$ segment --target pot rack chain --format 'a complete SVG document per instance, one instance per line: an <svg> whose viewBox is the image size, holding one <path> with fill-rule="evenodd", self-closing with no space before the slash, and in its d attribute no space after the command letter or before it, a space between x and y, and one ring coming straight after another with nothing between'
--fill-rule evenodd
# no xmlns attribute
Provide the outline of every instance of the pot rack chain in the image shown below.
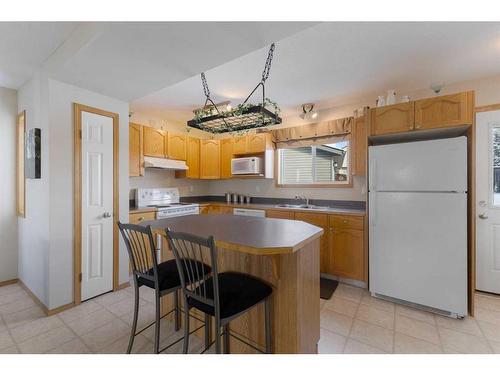
<svg viewBox="0 0 500 375"><path fill-rule="evenodd" d="M269 50L264 69L262 73L262 77L261 82L263 83L268 79L272 62L273 58L274 51L275 47L275 43L272 43Z"/></svg>

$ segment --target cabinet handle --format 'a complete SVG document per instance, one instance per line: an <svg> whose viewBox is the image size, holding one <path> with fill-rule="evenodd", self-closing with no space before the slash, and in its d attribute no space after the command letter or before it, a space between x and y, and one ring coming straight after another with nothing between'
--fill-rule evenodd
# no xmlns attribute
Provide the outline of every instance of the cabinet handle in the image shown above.
<svg viewBox="0 0 500 375"><path fill-rule="evenodd" d="M349 223L347 222L349 221L344 219L343 222L345 224Z"/></svg>
<svg viewBox="0 0 500 375"><path fill-rule="evenodd" d="M418 129L422 128L421 127L421 125L419 124L415 124L415 128Z"/></svg>

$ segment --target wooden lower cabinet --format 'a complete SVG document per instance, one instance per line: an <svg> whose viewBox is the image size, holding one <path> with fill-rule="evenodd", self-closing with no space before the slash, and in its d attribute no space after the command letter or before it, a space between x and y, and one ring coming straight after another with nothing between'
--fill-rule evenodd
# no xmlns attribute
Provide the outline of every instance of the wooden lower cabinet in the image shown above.
<svg viewBox="0 0 500 375"><path fill-rule="evenodd" d="M269 218L276 218L283 219L294 220L295 216L294 212L293 211L275 210L267 210L266 213L266 217Z"/></svg>
<svg viewBox="0 0 500 375"><path fill-rule="evenodd" d="M329 235L331 252L327 272L328 273L351 279L364 281L364 233L362 230L348 229L338 229L331 226Z"/></svg>
<svg viewBox="0 0 500 375"><path fill-rule="evenodd" d="M231 207L222 206L214 205L209 205L206 213L211 214L233 214L233 208Z"/></svg>
<svg viewBox="0 0 500 375"><path fill-rule="evenodd" d="M328 265L330 264L330 256L331 251L329 241L329 232L328 215L326 214L311 213L301 212L295 212L295 220L303 221L319 227L323 228L324 232L320 240L320 273L329 273Z"/></svg>
<svg viewBox="0 0 500 375"><path fill-rule="evenodd" d="M150 212L141 212L133 213L129 214L129 223L132 224L138 224L142 222L143 221L154 220L156 217L156 212L152 211L148 211Z"/></svg>
<svg viewBox="0 0 500 375"><path fill-rule="evenodd" d="M199 214L208 214L210 209L210 206L200 206L199 209Z"/></svg>

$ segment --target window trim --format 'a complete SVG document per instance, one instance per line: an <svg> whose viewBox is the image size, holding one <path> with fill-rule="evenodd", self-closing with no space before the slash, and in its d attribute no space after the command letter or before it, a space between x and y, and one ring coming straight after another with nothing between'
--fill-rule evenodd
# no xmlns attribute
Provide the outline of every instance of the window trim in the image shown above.
<svg viewBox="0 0 500 375"><path fill-rule="evenodd" d="M348 182L344 183L340 182L333 182L329 183L321 182L317 183L301 184L284 184L280 183L280 177L281 173L280 168L280 157L281 153L279 152L280 148L275 150L274 161L274 173L275 187L278 188L353 188L353 175L352 170L353 166L352 159L353 161L352 152L352 140L349 140L349 165ZM314 154L315 156L315 149L313 149Z"/></svg>

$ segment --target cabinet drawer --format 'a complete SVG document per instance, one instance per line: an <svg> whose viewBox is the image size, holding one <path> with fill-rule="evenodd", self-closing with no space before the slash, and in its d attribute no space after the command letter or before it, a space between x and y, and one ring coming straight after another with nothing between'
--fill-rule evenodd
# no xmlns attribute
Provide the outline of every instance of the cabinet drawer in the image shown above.
<svg viewBox="0 0 500 375"><path fill-rule="evenodd" d="M283 219L294 220L295 216L293 211L275 210L266 210L266 217L269 218L276 218Z"/></svg>
<svg viewBox="0 0 500 375"><path fill-rule="evenodd" d="M364 217L360 216L350 216L330 215L329 220L330 226L337 229L338 228L354 229L363 230L364 228Z"/></svg>
<svg viewBox="0 0 500 375"><path fill-rule="evenodd" d="M321 227L328 227L328 215L326 214L311 213L301 212L296 212L295 215L295 220L302 221Z"/></svg>
<svg viewBox="0 0 500 375"><path fill-rule="evenodd" d="M129 215L129 222L132 224L138 224L144 221L153 220L156 218L156 212L152 211L152 212L133 213Z"/></svg>

